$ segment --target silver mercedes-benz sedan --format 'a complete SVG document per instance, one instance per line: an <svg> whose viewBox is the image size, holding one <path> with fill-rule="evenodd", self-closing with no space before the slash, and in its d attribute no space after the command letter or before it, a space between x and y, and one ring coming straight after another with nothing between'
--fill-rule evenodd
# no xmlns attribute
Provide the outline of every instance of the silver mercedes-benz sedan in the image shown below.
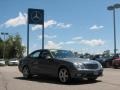
<svg viewBox="0 0 120 90"><path fill-rule="evenodd" d="M68 50L64 50L48 49L40 49L42 50L37 50L33 52L24 58L21 59L18 66L19 70L23 73L24 78L29 78L34 75L47 75L51 76L56 77L60 80L60 82L64 83L68 82L73 78L87 78L89 80L96 80L98 77L103 75L103 70L102 66L99 62L91 60L83 59L75 57L74 53Z"/></svg>

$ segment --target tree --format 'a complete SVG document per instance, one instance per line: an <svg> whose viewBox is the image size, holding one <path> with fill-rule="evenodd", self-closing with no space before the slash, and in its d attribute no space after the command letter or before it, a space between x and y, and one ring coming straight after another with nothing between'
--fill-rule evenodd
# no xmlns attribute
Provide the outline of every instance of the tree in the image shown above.
<svg viewBox="0 0 120 90"><path fill-rule="evenodd" d="M3 41L0 37L0 58L4 57L3 56Z"/></svg>
<svg viewBox="0 0 120 90"><path fill-rule="evenodd" d="M3 56L2 52L3 54L3 43L5 43L5 58L9 59L10 58L19 58L23 57L23 55L25 51L25 46L22 45L22 39L19 34L14 35L16 36L9 35L8 39L7 40L3 42L4 41L0 41L0 56L2 54Z"/></svg>

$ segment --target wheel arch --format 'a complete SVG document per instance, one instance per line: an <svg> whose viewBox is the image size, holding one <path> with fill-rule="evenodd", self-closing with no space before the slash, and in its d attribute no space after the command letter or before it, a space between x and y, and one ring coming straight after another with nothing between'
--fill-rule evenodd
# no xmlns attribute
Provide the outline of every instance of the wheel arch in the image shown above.
<svg viewBox="0 0 120 90"><path fill-rule="evenodd" d="M22 73L23 71L23 70L26 66L27 67L29 71L29 67L26 65L25 64L22 68Z"/></svg>
<svg viewBox="0 0 120 90"><path fill-rule="evenodd" d="M60 69L64 68L67 69L67 70L69 73L71 77L70 71L66 65L60 65L58 69L57 74L59 73Z"/></svg>

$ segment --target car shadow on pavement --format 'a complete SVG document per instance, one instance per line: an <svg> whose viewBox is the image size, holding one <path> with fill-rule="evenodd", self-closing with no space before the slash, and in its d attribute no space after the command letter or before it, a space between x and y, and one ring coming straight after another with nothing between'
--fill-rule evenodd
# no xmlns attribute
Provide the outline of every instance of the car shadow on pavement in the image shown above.
<svg viewBox="0 0 120 90"><path fill-rule="evenodd" d="M64 84L60 83L58 79L47 76L35 76L29 79L25 79L22 77L16 77L13 79L25 80L29 81L38 82L43 83L41 82L46 83L56 84L65 85L77 85L88 84L92 84L100 82L103 82L99 80L91 81L86 80L82 79L72 79L71 82L70 82L66 84Z"/></svg>

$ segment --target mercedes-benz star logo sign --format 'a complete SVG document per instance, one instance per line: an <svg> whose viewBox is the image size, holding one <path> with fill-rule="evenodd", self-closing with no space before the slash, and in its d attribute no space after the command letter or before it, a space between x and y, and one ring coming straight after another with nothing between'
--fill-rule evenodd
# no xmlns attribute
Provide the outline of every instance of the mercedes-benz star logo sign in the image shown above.
<svg viewBox="0 0 120 90"><path fill-rule="evenodd" d="M31 15L31 17L32 21L37 23L38 22L42 19L42 15L37 11L34 11Z"/></svg>

